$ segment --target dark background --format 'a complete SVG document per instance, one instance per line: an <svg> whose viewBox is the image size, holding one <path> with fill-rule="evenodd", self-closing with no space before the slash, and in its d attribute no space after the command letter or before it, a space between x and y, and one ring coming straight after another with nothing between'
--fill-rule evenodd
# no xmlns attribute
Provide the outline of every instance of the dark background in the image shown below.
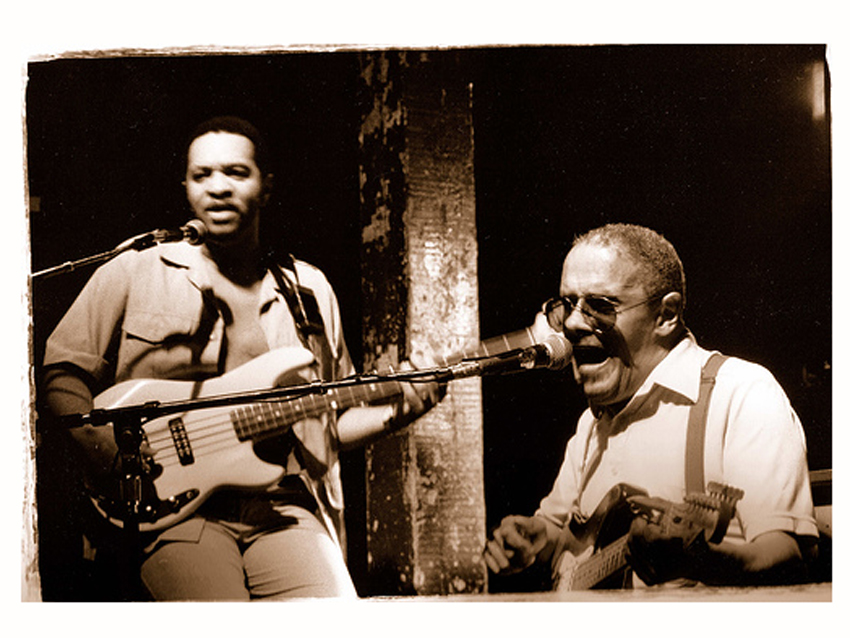
<svg viewBox="0 0 850 638"><path fill-rule="evenodd" d="M762 363L774 372L796 408L807 432L811 469L831 468L831 178L829 119L812 119L808 68L825 62L824 46L709 46L524 47L463 50L459 55L474 84L475 173L479 250L481 333L484 338L529 325L540 303L557 292L562 260L574 235L609 221L637 222L660 230L678 249L688 275L688 323L701 345ZM26 98L29 186L35 204L30 214L33 272L109 249L128 237L154 228L179 226L191 217L181 189L183 142L192 125L213 114L240 113L267 130L277 152L276 194L263 222L273 242L324 269L339 295L349 346L356 363L362 359L360 311L358 154L358 54L352 52L253 55L62 59L31 63ZM584 401L567 375L537 371L523 375L484 379L484 468L488 528L510 513L531 513L550 487ZM37 491L43 594L45 600L79 600L99 595L76 550L81 522L77 516L76 477L64 439L39 430ZM90 275L89 269L33 282L34 360L40 362L44 340ZM350 567L361 594L370 592L366 577L362 452L343 456L350 540ZM533 577L490 580L490 591L533 588L539 584Z"/></svg>

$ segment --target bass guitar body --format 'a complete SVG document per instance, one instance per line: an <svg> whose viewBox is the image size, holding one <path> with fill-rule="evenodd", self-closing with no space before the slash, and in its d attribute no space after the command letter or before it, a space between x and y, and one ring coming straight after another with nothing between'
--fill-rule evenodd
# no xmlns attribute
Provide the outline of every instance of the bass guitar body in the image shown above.
<svg viewBox="0 0 850 638"><path fill-rule="evenodd" d="M140 531L154 531L167 528L194 513L211 494L223 487L248 488L268 487L281 479L285 470L281 466L261 460L254 451L254 441L283 432L296 419L289 401L276 401L237 407L229 406L198 409L153 419L143 424L143 440L152 454L146 461L148 471L142 481L139 511ZM224 375L201 382L165 380L132 380L115 385L96 397L94 407L102 409L144 404L151 401L164 402L182 401L307 382L301 373L314 359L308 349L284 348L269 352ZM121 527L125 504L122 499L99 494L92 497L93 503L103 516ZM257 422L271 426L258 428Z"/></svg>

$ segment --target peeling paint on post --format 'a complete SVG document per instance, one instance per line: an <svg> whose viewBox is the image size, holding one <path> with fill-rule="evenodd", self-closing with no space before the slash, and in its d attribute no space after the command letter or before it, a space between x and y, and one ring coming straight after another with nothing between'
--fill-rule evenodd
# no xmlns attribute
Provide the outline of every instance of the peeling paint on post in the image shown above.
<svg viewBox="0 0 850 638"><path fill-rule="evenodd" d="M471 90L454 52L384 52L361 53L361 223L363 243L364 347L367 368L385 369L419 351L445 356L478 337L477 239L475 219ZM366 451L369 595L434 595L485 591L486 571L480 556L485 534L481 391L479 379L467 379L451 383L445 401L406 431L375 443Z"/></svg>

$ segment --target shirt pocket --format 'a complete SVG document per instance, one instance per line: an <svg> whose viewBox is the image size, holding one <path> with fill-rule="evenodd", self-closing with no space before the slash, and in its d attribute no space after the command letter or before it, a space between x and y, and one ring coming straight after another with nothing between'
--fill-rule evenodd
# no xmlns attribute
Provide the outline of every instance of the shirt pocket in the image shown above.
<svg viewBox="0 0 850 638"><path fill-rule="evenodd" d="M200 318L191 316L157 313L134 312L136 313L128 313L123 322L123 329L128 339L137 340L153 345L162 345L169 341L184 342L197 332L200 324Z"/></svg>
<svg viewBox="0 0 850 638"><path fill-rule="evenodd" d="M221 342L212 316L207 323L200 317L193 317L182 314L148 313L128 313L123 323L123 333L119 350L116 381L135 378L194 379L211 376L219 373L218 366Z"/></svg>

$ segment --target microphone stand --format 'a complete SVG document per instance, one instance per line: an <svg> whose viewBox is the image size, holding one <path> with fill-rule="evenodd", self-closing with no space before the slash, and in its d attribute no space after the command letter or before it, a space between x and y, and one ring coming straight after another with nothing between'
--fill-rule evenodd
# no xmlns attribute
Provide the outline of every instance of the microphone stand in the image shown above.
<svg viewBox="0 0 850 638"><path fill-rule="evenodd" d="M88 265L104 262L112 259L120 254L129 250L142 250L167 239L167 231L155 230L132 237L110 250L76 260L66 262L31 274L32 279L44 279L57 275L67 273Z"/></svg>
<svg viewBox="0 0 850 638"><path fill-rule="evenodd" d="M306 384L168 402L152 401L140 404L94 410L84 414L72 414L59 417L59 423L69 428L112 425L121 463L120 491L122 516L122 543L121 564L119 569L123 599L128 602L145 599L140 577L142 509L143 505L142 482L146 473L141 451L144 436L143 425L150 420L172 414L191 410L274 400L290 400L312 394L326 394L331 391L354 386L384 382L447 382L453 379L473 375L463 363L451 367L401 371L380 375L357 375L336 381L326 382L317 381Z"/></svg>
<svg viewBox="0 0 850 638"><path fill-rule="evenodd" d="M140 546L139 507L141 500L141 478L143 474L143 464L140 452L142 437L141 425L147 418L145 411L130 410L125 412L117 411L110 415L105 415L113 425L123 474L121 492L125 507L124 533L125 552L122 552L122 562L127 562L120 571L122 578L121 588L126 600L140 600L140 579L126 576L138 572L138 551ZM82 267L107 261L129 250L142 250L164 241L172 240L170 232L162 230L154 230L131 237L112 249L32 273L31 280L43 279L70 272ZM59 420L68 421L69 427L78 427L96 421L96 410L86 418L82 415L73 415L75 419L64 417Z"/></svg>

